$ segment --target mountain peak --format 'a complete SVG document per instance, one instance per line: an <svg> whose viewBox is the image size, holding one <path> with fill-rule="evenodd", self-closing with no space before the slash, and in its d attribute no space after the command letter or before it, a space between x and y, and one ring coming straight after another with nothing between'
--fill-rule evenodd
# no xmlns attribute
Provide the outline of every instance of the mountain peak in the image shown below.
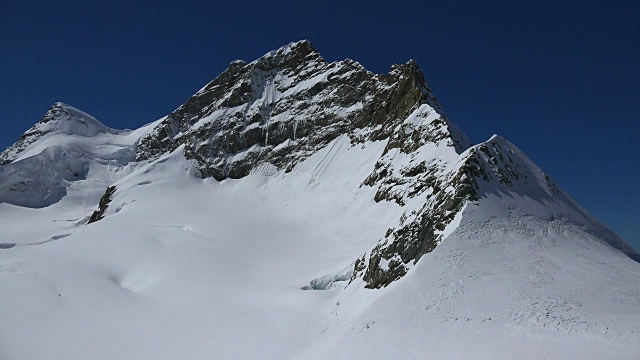
<svg viewBox="0 0 640 360"><path fill-rule="evenodd" d="M310 41L304 39L295 42L291 42L275 50L272 50L266 53L263 57L285 56L289 54L299 54L297 53L307 54L315 52L317 53L317 51Z"/></svg>
<svg viewBox="0 0 640 360"><path fill-rule="evenodd" d="M87 113L67 104L61 102L57 102L51 105L41 119L28 130L11 146L0 153L0 164L6 164L10 163L20 156L24 151L39 140L46 136L57 134L91 137L104 133L113 134L119 133L118 131L107 127L95 118Z"/></svg>
<svg viewBox="0 0 640 360"><path fill-rule="evenodd" d="M466 136L447 121L443 111L428 86L416 62L411 60L405 64L393 65L389 73L377 75L367 70L357 62L350 59L326 63L308 40L300 40L271 51L251 63L235 61L222 73L173 112L155 129L141 139L138 149L137 160L153 159L184 144L186 157L198 160L202 174L222 180L228 177L237 178L246 176L256 164L267 162L280 169L290 169L297 163L341 135L348 135L358 142L394 138L393 146L404 148L419 146L426 141L447 139L460 152L471 145ZM429 136L406 139L405 132L397 132L396 128L415 112L412 123L403 125L406 129L417 127L424 131L436 131L438 139ZM401 145L410 140L408 146ZM437 119L442 119L429 127Z"/></svg>
<svg viewBox="0 0 640 360"><path fill-rule="evenodd" d="M94 136L100 133L113 133L117 131L106 126L91 115L70 105L61 102L57 102L52 105L41 119L39 123L35 125L41 131L56 132L84 136ZM48 124L45 126L41 125Z"/></svg>
<svg viewBox="0 0 640 360"><path fill-rule="evenodd" d="M85 118L96 119L90 115L68 104L58 101L51 105L43 116L40 121L45 123L54 120L62 114L75 118Z"/></svg>
<svg viewBox="0 0 640 360"><path fill-rule="evenodd" d="M258 59L251 63L264 70L269 70L279 68L296 68L305 63L309 62L318 61L322 62L324 61L313 45L307 40L301 40L296 42L292 42L277 49L268 52Z"/></svg>

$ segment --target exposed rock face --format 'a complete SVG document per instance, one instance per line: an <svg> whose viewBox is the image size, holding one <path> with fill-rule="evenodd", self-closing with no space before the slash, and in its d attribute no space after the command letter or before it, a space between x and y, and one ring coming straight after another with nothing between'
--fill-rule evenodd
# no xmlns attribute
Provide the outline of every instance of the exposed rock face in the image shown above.
<svg viewBox="0 0 640 360"><path fill-rule="evenodd" d="M101 198L99 202L99 206L98 210L94 211L89 219L88 224L93 223L100 220L105 216L108 206L112 199L112 197L116 190L116 186L111 186L107 188L104 194Z"/></svg>
<svg viewBox="0 0 640 360"><path fill-rule="evenodd" d="M378 185L376 200L386 200L395 201L402 205L407 198L424 197L423 205L418 209L408 210L401 218L397 228L389 229L384 238L380 240L370 253L356 260L351 280L362 277L367 288L377 288L384 287L405 275L410 268L424 255L434 250L443 238L447 228L467 203L479 200L483 196L489 193L506 193L509 189L520 188L525 193L547 197L565 196L549 177L532 164L527 164L527 157L500 136L494 136L488 141L471 147L458 155L453 161L440 158L420 162L414 161L418 165L400 166L386 155L376 164L376 169L364 183L373 186ZM420 138L432 138L437 132L431 131ZM569 203L567 199L562 200Z"/></svg>
<svg viewBox="0 0 640 360"><path fill-rule="evenodd" d="M404 167L390 171L386 170L394 166L384 156L376 166L376 171L366 180L368 185L379 184L376 200L392 200L404 205L404 199L424 195L424 205L405 214L400 220L397 228L389 229L386 235L371 252L368 257L364 256L357 260L352 280L361 275L367 287L372 288L383 287L405 275L412 264L416 263L423 255L434 250L443 238L444 231L467 202L479 200L481 184L490 182L494 176L507 185L511 185L523 175L515 171L506 173L505 168L517 167L516 162L508 155L503 155L498 144L488 142L470 148L456 158L454 167L450 162L439 162L437 158L429 162L423 161L414 166ZM411 184L409 192L397 192L398 185ZM505 164L496 165L495 156L499 157ZM430 131L426 138L433 137L437 132Z"/></svg>
<svg viewBox="0 0 640 360"><path fill-rule="evenodd" d="M443 114L435 98L431 93L416 63L411 61L403 65L394 65L388 74L376 75L366 70L358 63L350 59L332 63L325 62L308 41L300 41L271 52L251 63L233 61L224 72L173 112L155 129L140 141L137 156L139 160L152 159L185 143L185 156L199 160L201 174L221 180L227 178L238 178L248 175L251 169L264 162L268 162L288 172L294 165L342 134L348 134L354 142L387 139L396 131L397 124L406 118L422 104L428 104L436 114Z"/></svg>

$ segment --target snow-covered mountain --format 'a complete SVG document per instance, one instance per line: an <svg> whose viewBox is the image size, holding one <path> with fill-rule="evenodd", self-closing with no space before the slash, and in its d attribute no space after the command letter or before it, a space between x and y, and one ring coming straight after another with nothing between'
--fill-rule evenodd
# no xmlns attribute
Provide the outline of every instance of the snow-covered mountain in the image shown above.
<svg viewBox="0 0 640 360"><path fill-rule="evenodd" d="M27 207L44 207L56 203L67 194L69 190L79 186L92 193L104 191L104 187L121 177L120 170L126 168L127 164L135 159L136 144L141 135L147 132L154 123L135 131L126 130L121 131L108 128L90 115L63 103L55 103L46 113L41 120L20 137L16 143L0 153L0 197L0 201ZM95 193L84 203L91 206L95 205ZM79 180L87 180L89 175L92 181L84 182Z"/></svg>
<svg viewBox="0 0 640 360"><path fill-rule="evenodd" d="M277 49L250 63L236 61L172 113L137 130L112 130L88 114L62 103L54 104L42 119L0 155L0 285L0 359L170 358L370 359L375 358L639 358L640 352L640 255L574 201L512 143L497 135L476 146L447 118L414 61L392 66L388 74L373 74L351 59L328 64L307 40Z"/></svg>

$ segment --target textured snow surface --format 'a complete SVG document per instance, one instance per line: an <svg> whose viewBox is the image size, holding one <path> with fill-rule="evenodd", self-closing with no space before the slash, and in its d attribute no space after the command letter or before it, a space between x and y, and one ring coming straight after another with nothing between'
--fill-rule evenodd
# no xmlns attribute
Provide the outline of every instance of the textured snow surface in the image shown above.
<svg viewBox="0 0 640 360"><path fill-rule="evenodd" d="M95 224L81 225L92 209L82 201L92 180L80 180L58 204L38 210L0 203L1 243L16 246L0 249L0 359L196 359L209 358L313 359L606 358L635 359L640 355L637 344L640 337L640 265L567 218L552 215L558 209L548 205L541 213L538 201L512 193L492 194L465 207L458 226L435 251L424 256L406 277L381 290L365 290L359 279L347 286L345 272L357 256L370 249L404 209L392 202L373 202L374 188L360 185L382 153L386 142L354 146L343 136L286 174L265 169L240 180L199 179L194 162L184 160L181 148L151 164L139 164L122 177L105 218ZM314 278L320 291L302 291Z"/></svg>

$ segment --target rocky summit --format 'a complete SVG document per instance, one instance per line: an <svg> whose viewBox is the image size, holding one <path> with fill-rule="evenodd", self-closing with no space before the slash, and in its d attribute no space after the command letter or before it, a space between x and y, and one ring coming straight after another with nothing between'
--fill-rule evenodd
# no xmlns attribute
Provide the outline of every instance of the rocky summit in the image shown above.
<svg viewBox="0 0 640 360"><path fill-rule="evenodd" d="M163 120L154 130L141 139L137 153L137 160L153 159L184 144L186 157L198 160L199 167L204 176L212 176L218 180L244 177L259 164L268 163L289 172L296 164L341 135L348 135L353 143L386 139L394 135L399 144L406 136L398 133L397 125L423 104L425 112L430 111L442 118L442 137L448 132L445 117L436 99L432 94L417 64L413 60L401 65L393 65L388 74L373 74L351 59L327 64L309 41L300 41L270 52L249 64L239 60L231 63L225 71ZM458 149L468 146L468 140L462 135L459 139L448 136Z"/></svg>

